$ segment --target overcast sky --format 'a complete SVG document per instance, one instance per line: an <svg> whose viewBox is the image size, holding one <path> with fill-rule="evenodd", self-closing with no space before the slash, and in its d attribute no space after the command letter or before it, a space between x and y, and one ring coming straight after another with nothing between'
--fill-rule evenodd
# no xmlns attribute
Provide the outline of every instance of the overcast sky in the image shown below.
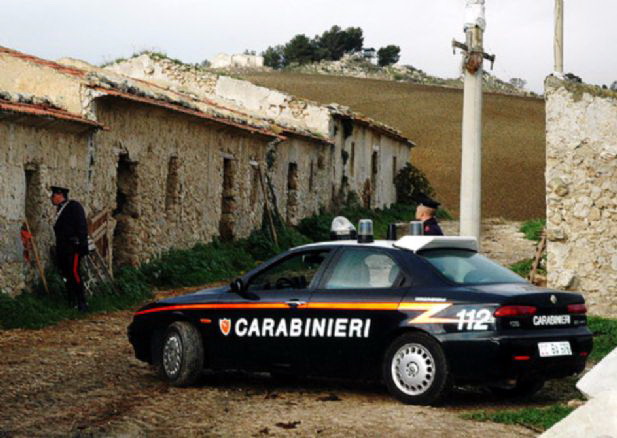
<svg viewBox="0 0 617 438"><path fill-rule="evenodd" d="M401 46L401 63L410 64L431 74L444 77L458 76L460 56L452 56L451 38L464 39L462 28L465 0L244 0L0 0L0 45L50 59L69 56L97 64L144 49L156 49L187 62L196 62L213 58L218 52L239 53L247 49L262 51L268 46L283 43L298 33L314 36L336 24L342 27L359 26L364 30L365 46L378 48L388 44ZM541 92L544 78L553 69L553 16L554 0L486 0L486 19L485 50L498 55L493 73L504 80L519 76L528 81L528 88ZM565 0L565 71L575 73L589 83L610 85L617 77L617 0Z"/></svg>

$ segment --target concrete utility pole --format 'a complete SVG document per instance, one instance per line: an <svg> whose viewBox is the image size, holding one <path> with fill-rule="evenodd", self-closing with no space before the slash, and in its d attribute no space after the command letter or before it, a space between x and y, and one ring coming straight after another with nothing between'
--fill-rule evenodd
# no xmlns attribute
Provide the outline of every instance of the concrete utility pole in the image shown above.
<svg viewBox="0 0 617 438"><path fill-rule="evenodd" d="M562 79L564 72L563 67L563 0L555 0L555 26L554 49L554 75Z"/></svg>
<svg viewBox="0 0 617 438"><path fill-rule="evenodd" d="M453 47L461 49L465 55L464 60L464 102L462 132L462 154L460 204L460 235L473 236L480 240L481 210L481 160L482 138L482 95L483 61L484 57L494 63L494 57L483 52L483 33L486 26L484 15L484 0L466 0L465 21L464 27L466 38L466 44L453 41Z"/></svg>

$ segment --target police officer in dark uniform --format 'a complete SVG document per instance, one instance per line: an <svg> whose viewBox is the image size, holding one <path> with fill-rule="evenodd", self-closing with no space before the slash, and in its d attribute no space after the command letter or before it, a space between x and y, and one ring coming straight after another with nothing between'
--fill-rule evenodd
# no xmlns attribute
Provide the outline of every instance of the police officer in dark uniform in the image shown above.
<svg viewBox="0 0 617 438"><path fill-rule="evenodd" d="M435 217L436 211L440 204L423 193L419 193L414 199L417 201L416 216L416 220L421 220L423 223L423 234L426 235L440 236L444 235Z"/></svg>
<svg viewBox="0 0 617 438"><path fill-rule="evenodd" d="M51 186L51 201L57 208L56 220L53 226L56 240L56 263L61 275L65 280L69 298L76 304L79 311L83 312L87 310L84 287L80 273L80 264L82 256L88 254L88 237L87 224L84 209L78 201L68 199L69 189L63 187Z"/></svg>

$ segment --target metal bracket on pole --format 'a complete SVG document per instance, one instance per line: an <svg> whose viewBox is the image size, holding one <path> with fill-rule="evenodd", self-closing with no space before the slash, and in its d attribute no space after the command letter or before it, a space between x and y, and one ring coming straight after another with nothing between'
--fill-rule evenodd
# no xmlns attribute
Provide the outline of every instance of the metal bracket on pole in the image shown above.
<svg viewBox="0 0 617 438"><path fill-rule="evenodd" d="M452 42L453 54L456 54L456 49L459 49L463 52L468 56L469 55L475 53L475 51L470 51L467 44L462 43L457 41L453 39ZM496 55L492 54L492 55L485 52L481 52L483 58L491 62L491 70L493 69L495 58L496 60Z"/></svg>

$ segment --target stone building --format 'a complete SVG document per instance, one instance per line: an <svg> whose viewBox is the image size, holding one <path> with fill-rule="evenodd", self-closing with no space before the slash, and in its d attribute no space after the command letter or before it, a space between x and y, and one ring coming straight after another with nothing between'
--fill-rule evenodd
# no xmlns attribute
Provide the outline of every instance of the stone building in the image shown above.
<svg viewBox="0 0 617 438"><path fill-rule="evenodd" d="M227 76L218 76L205 70L179 64L152 54L145 54L109 65L105 69L138 79L154 82L169 89L180 90L250 115L276 121L278 125L311 133L318 137L331 139L334 144L333 158L334 162L331 180L333 193L354 192L368 208L384 208L396 201L395 187L393 183L394 176L410 159L410 152L414 143L389 126L363 116L337 104L323 105Z"/></svg>
<svg viewBox="0 0 617 438"><path fill-rule="evenodd" d="M292 224L329 206L344 186L341 154L340 133L356 116L323 117L327 136L308 125L286 123L209 98L203 94L135 79L74 60L64 60L62 64L40 59L9 49L0 49L0 136L0 231L0 290L13 295L20 292L31 275L23 260L20 230L25 218L29 221L39 247L42 262L46 264L52 239L51 222L54 214L48 198L50 185L63 185L71 188L71 197L81 201L89 218L105 217L102 252L115 265L141 263L172 247L185 248L214 237L233 238L245 237L261 225L264 205L262 182L282 217ZM385 132L369 140L400 156L400 163L387 165L390 172L408 159L411 141L365 120L348 137L368 137L362 130ZM383 180L381 165L374 163L375 173L371 206L387 205L395 201L392 190L390 176ZM360 166L357 171L361 176L366 170Z"/></svg>
<svg viewBox="0 0 617 438"><path fill-rule="evenodd" d="M548 284L552 287L583 292L592 313L608 316L617 316L617 101L617 93L591 86L563 81L551 77L545 82L547 143L546 170Z"/></svg>
<svg viewBox="0 0 617 438"><path fill-rule="evenodd" d="M223 53L219 53L211 60L211 68L217 69L238 68L264 68L264 56L248 54L237 54L231 55Z"/></svg>

